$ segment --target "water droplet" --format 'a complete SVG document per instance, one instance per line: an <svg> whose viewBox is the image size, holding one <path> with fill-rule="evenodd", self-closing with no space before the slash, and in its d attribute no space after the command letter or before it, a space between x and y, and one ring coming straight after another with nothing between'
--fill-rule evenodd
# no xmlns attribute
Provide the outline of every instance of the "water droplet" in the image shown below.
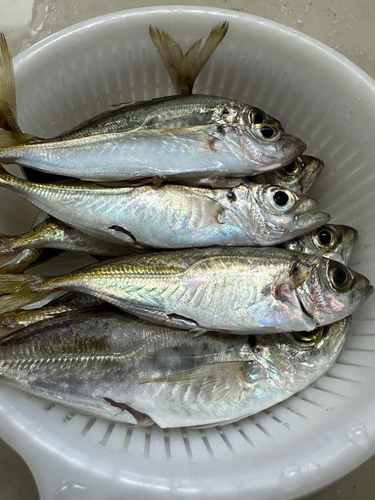
<svg viewBox="0 0 375 500"><path fill-rule="evenodd" d="M322 472L322 468L319 463L315 462L309 462L307 468L308 466L308 471L313 477L317 478L321 476Z"/></svg>
<svg viewBox="0 0 375 500"><path fill-rule="evenodd" d="M363 449L367 449L369 445L369 438L367 430L364 425L358 422L353 422L349 424L346 430L346 436L349 441L355 445Z"/></svg>
<svg viewBox="0 0 375 500"><path fill-rule="evenodd" d="M326 410L324 411L330 412L334 409L330 407L328 407L324 409Z"/></svg>
<svg viewBox="0 0 375 500"><path fill-rule="evenodd" d="M352 116L352 112L348 112L346 115L346 119L350 119Z"/></svg>
<svg viewBox="0 0 375 500"><path fill-rule="evenodd" d="M89 487L84 484L81 481L71 478L63 482L62 485L56 492L52 500L90 500L92 497Z"/></svg>
<svg viewBox="0 0 375 500"><path fill-rule="evenodd" d="M43 426L40 425L36 427L36 432L39 433L43 431Z"/></svg>
<svg viewBox="0 0 375 500"><path fill-rule="evenodd" d="M180 481L179 481L176 479L175 479L171 481L170 484L171 489L177 490L180 486Z"/></svg>
<svg viewBox="0 0 375 500"><path fill-rule="evenodd" d="M285 468L280 477L281 487L283 491L288 492L294 491L301 482L302 480L302 474L300 468L296 465L292 465L286 468Z"/></svg>
<svg viewBox="0 0 375 500"><path fill-rule="evenodd" d="M243 486L243 481L241 479L237 479L235 484L236 484L237 487L240 488Z"/></svg>

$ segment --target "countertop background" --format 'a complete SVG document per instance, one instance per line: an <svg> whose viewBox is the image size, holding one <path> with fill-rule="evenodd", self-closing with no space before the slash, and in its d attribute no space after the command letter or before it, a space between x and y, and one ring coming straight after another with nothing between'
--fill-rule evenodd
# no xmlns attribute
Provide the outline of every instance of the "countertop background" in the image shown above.
<svg viewBox="0 0 375 500"><path fill-rule="evenodd" d="M147 6L178 4L212 6L245 12L277 21L311 36L333 48L351 60L375 79L375 31L374 27L375 13L375 2L371 0L264 0L206 0L190 1L114 0L0 0L0 29L5 33L13 56L40 40L64 28L81 21L104 14L131 8ZM35 483L26 463L5 443L0 439L0 500L40 500ZM308 497L307 500L375 500L375 455L355 471L321 491Z"/></svg>

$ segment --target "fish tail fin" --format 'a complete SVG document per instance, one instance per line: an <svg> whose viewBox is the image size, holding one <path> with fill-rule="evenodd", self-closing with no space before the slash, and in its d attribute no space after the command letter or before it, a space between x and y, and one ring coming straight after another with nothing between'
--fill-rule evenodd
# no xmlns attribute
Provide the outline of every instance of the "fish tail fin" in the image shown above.
<svg viewBox="0 0 375 500"><path fill-rule="evenodd" d="M0 130L0 148L14 146L29 142L34 137L28 134L24 134L21 130L18 124L16 110L16 97L15 82L12 59L5 36L0 31L0 128L4 130Z"/></svg>
<svg viewBox="0 0 375 500"><path fill-rule="evenodd" d="M9 253L8 250L9 246L5 243L3 243L3 235L0 234L0 273L2 273L3 269L2 270L3 267L8 265L20 252L16 251L13 251L9 249Z"/></svg>
<svg viewBox="0 0 375 500"><path fill-rule="evenodd" d="M201 71L228 31L229 23L226 21L220 23L213 28L201 50L200 49L202 38L197 41L183 54L181 47L170 35L156 27L150 26L149 32L152 42L159 53L169 74L173 85L177 94L182 95L191 95L195 81Z"/></svg>
<svg viewBox="0 0 375 500"><path fill-rule="evenodd" d="M5 294L0 297L0 314L12 311L41 300L51 294L56 289L53 285L53 279L47 277L35 275L26 275L0 274L0 294ZM48 286L50 281L52 281L52 286Z"/></svg>

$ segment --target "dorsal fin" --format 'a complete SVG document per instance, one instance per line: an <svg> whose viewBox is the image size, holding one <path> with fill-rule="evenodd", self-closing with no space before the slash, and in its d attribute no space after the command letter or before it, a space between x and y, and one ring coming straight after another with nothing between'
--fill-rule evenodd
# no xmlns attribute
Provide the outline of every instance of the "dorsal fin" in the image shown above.
<svg viewBox="0 0 375 500"><path fill-rule="evenodd" d="M170 35L156 27L150 26L149 31L151 39L162 59L168 72L175 90L178 95L188 95L192 94L192 90L196 79L201 71L228 31L229 23L227 21L217 24L211 31L203 47L199 51L202 40L202 38L196 41L187 51L184 55L179 45Z"/></svg>

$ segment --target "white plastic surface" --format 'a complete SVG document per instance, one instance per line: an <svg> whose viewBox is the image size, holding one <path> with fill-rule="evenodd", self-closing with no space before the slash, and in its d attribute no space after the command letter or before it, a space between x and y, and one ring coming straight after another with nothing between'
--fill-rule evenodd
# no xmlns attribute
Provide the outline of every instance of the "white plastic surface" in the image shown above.
<svg viewBox="0 0 375 500"><path fill-rule="evenodd" d="M373 80L342 56L313 39L277 23L236 12L209 8L169 6L126 11L97 18L63 31L30 48L15 59L18 107L21 126L24 131L48 137L65 130L119 102L147 99L173 93L167 74L148 36L149 23L163 28L186 47L222 20L230 20L229 33L198 79L195 92L235 98L255 105L281 120L287 131L300 137L308 144L307 154L315 155L326 161L326 168L311 194L321 200L320 209L330 212L333 221L355 226L360 231L360 239L350 265L375 282L375 162L373 132L375 125L375 85ZM138 429L80 415L73 416L62 406L54 406L1 386L0 403L0 435L25 458L35 476L42 500L85 500L130 498L140 500L220 499L245 500L286 500L311 492L350 471L375 452L375 316L373 296L354 316L352 334L338 361L328 374L307 389L269 410L235 424L200 431L187 429L162 430L157 427ZM23 200L2 190L0 194L0 232L21 232L30 226L35 214Z"/></svg>

